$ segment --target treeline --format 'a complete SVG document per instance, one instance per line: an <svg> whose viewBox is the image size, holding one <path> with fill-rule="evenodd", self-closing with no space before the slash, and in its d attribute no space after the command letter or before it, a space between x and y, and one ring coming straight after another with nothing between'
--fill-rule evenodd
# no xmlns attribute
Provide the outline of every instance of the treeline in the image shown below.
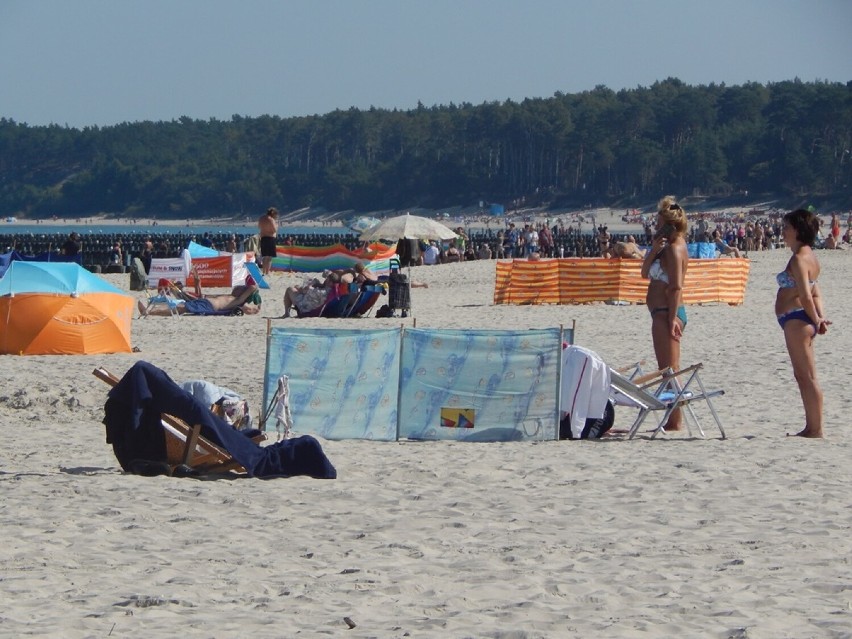
<svg viewBox="0 0 852 639"><path fill-rule="evenodd" d="M83 216L106 212L127 216L194 217L217 215L254 215L273 204L284 211L305 207L370 210L471 205L478 201L563 206L642 203L655 200L662 194L725 196L749 192L752 197L835 197L848 200L852 181L852 84L791 81L767 84L688 86L675 78L618 93L604 87L576 94L558 93L551 98L398 110L354 109L307 117L234 117L229 121L189 119L77 129L59 126L31 126L0 118L0 214L34 218Z"/></svg>

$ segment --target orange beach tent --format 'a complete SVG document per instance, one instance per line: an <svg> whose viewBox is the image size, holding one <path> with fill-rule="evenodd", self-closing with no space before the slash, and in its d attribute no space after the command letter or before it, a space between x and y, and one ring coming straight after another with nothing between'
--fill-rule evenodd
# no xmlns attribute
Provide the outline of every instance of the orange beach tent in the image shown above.
<svg viewBox="0 0 852 639"><path fill-rule="evenodd" d="M0 282L0 354L100 354L122 352L131 352L130 329L134 303L133 298L75 263L66 263L13 261Z"/></svg>

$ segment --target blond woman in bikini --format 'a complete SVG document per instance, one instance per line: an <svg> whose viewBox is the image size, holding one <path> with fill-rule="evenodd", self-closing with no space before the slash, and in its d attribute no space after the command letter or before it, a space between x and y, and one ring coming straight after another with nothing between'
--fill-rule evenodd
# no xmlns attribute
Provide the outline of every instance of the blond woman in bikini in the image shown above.
<svg viewBox="0 0 852 639"><path fill-rule="evenodd" d="M645 255L641 271L642 277L649 280L646 301L652 320L652 339L659 369L671 368L677 372L680 368L681 339L687 323L687 317L682 295L684 280L688 265L688 253L685 238L687 231L687 222L685 213L672 196L666 196L659 203L656 224L656 232L652 246ZM671 412L665 430L680 430L682 426L682 416L680 408Z"/></svg>

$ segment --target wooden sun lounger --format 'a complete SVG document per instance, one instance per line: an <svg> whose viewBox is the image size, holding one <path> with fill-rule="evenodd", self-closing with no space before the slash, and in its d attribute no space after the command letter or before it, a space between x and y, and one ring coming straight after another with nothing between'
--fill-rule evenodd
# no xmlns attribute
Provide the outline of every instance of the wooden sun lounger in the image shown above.
<svg viewBox="0 0 852 639"><path fill-rule="evenodd" d="M244 473L245 469L225 450L201 435L201 424L191 426L177 417L163 413L161 419L166 447L167 462L172 469L183 464L201 473L225 473L229 472ZM113 387L119 383L119 378L102 367L93 370L95 376ZM264 441L266 437L262 433L251 439L257 443Z"/></svg>

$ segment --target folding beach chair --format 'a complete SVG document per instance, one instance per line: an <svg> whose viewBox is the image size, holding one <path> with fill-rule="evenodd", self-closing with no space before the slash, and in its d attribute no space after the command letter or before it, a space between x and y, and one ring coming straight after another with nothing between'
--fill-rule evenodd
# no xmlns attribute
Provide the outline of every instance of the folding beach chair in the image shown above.
<svg viewBox="0 0 852 639"><path fill-rule="evenodd" d="M134 363L120 380L101 367L94 371L95 376L113 386L108 394L104 409L107 443L111 444L116 457L125 471L142 475L196 476L200 474L236 472L248 477L266 478L304 476L325 479L335 479L338 473L323 451L317 439L308 434L289 438L263 447L257 442L264 437L262 432L237 430L213 412L207 404L177 384L163 371L150 363L140 360Z"/></svg>
<svg viewBox="0 0 852 639"><path fill-rule="evenodd" d="M353 317L363 317L368 315L382 294L387 294L387 288L380 284L370 284L363 286L360 294L349 315Z"/></svg>
<svg viewBox="0 0 852 639"><path fill-rule="evenodd" d="M225 450L202 436L200 424L191 426L177 417L163 413L161 419L166 451L166 461L171 473L179 466L187 467L199 474L232 472L245 474L245 469ZM117 385L120 379L102 367L93 370L93 375L112 386ZM262 432L251 438L256 444L263 441L267 438Z"/></svg>
<svg viewBox="0 0 852 639"><path fill-rule="evenodd" d="M160 306L163 306L168 309L169 313L172 317L179 317L180 314L177 309L179 305L184 302L173 295L171 287L173 285L170 281L161 279L159 283L156 294L149 293L147 303L143 317L147 318L152 310Z"/></svg>
<svg viewBox="0 0 852 639"><path fill-rule="evenodd" d="M685 423L691 435L690 417L694 422L701 436L706 437L691 404L702 400L706 403L721 434L722 439L727 438L724 428L712 402L712 398L724 395L724 389L708 391L698 375L704 364L698 363L676 372L669 369L636 375L631 379L610 368L611 387L613 399L617 404L633 406L639 409L639 414L627 433L630 439L634 437L645 420L652 411L658 411L663 414L652 434L652 438L664 431L664 427L675 408L685 408ZM698 389L692 390L692 384L697 385Z"/></svg>
<svg viewBox="0 0 852 639"><path fill-rule="evenodd" d="M341 318L348 317L354 305L357 301L360 295L360 288L358 284L352 283L340 283L336 285L336 293L324 306L320 314L321 317L332 318Z"/></svg>

